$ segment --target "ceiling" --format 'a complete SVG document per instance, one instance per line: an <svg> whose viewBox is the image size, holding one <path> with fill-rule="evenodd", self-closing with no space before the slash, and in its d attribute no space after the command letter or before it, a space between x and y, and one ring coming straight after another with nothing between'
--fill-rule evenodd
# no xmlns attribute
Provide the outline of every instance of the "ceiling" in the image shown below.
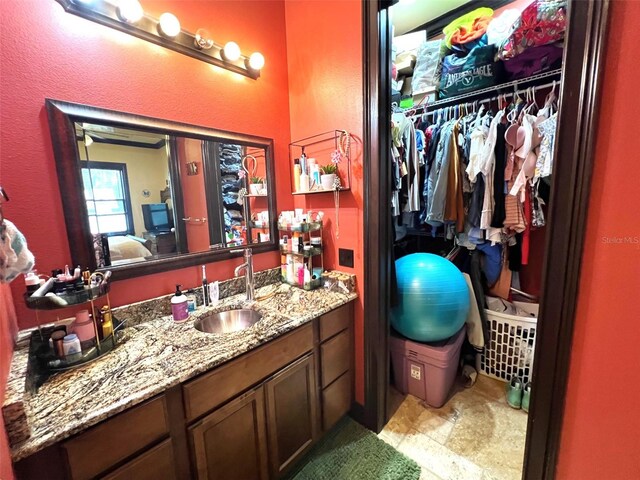
<svg viewBox="0 0 640 480"><path fill-rule="evenodd" d="M93 140L103 143L119 143L124 144L128 143L139 144L136 146L152 146L156 148L159 146L163 146L166 135L142 131L109 126L85 123L81 124L77 122L75 123L77 138L81 138L83 134L83 128L87 134L91 136Z"/></svg>
<svg viewBox="0 0 640 480"><path fill-rule="evenodd" d="M471 0L401 0L391 8L392 21L395 28L394 36L402 35L426 23L435 19L460 6L470 2Z"/></svg>

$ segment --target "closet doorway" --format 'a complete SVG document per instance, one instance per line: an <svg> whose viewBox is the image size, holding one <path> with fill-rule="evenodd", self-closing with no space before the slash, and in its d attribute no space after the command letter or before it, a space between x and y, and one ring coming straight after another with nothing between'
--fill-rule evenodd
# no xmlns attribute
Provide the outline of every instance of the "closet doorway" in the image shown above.
<svg viewBox="0 0 640 480"><path fill-rule="evenodd" d="M562 419L581 259L590 177L592 168L594 135L599 97L601 58L607 23L608 2L569 0L560 85L556 91L559 98L553 171L550 200L544 210L546 219L540 275L539 308L532 377L533 388L528 415L522 477L526 479L554 478ZM390 161L393 144L391 135L393 94L392 89L392 66L393 25L389 9L395 1L376 0L364 3L365 163L365 265L367 282L365 286L365 393L364 424L379 433L389 420L389 406L392 402L393 391L389 386L392 375L390 367L392 294L394 290L395 228L392 214L393 192L389 187L394 179ZM454 99L443 102L423 109L434 111L439 106L450 108L445 119L459 118L480 107L474 101L484 99L479 95ZM490 1L464 5L432 21L431 28L440 30L456 17L485 4L497 10L512 2ZM544 103L546 78L528 83L520 81L515 89L538 85ZM425 251L425 239L414 240L408 252ZM493 99L494 113L513 99ZM410 105L398 105L398 112L406 112ZM435 247L436 253L449 253L445 247ZM454 104L471 103L472 106L453 108ZM410 114L421 116L423 112L417 109ZM486 90L486 97L499 96Z"/></svg>

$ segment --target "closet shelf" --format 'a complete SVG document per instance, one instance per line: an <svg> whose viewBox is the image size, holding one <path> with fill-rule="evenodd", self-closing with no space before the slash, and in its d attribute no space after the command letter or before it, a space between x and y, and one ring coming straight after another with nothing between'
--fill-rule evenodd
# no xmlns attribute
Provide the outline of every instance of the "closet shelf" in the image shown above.
<svg viewBox="0 0 640 480"><path fill-rule="evenodd" d="M492 86L441 100L414 106L403 110L404 112L423 108L435 109L439 107L458 104L465 100L479 99L488 94L493 95L505 93L511 88L515 89L518 87L525 88L535 86L543 80L548 80L556 78L559 82L561 78L562 69L556 69L536 75Z"/></svg>

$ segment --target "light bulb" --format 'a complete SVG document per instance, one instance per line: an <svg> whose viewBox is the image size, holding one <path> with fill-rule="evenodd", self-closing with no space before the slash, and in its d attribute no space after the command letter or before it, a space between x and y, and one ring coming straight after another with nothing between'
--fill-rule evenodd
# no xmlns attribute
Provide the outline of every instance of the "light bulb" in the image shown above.
<svg viewBox="0 0 640 480"><path fill-rule="evenodd" d="M94 142L91 136L85 133L84 140L85 146L87 147L91 146Z"/></svg>
<svg viewBox="0 0 640 480"><path fill-rule="evenodd" d="M240 48L237 43L233 42L229 42L225 44L223 51L224 58L229 61L233 62L239 59L241 54Z"/></svg>
<svg viewBox="0 0 640 480"><path fill-rule="evenodd" d="M251 69L258 70L262 69L265 63L265 61L264 57L261 53L257 52L255 52L250 56L249 61L249 65Z"/></svg>
<svg viewBox="0 0 640 480"><path fill-rule="evenodd" d="M171 13L165 12L160 17L158 26L161 34L171 38L175 37L179 34L181 30L181 26L179 21L177 17Z"/></svg>
<svg viewBox="0 0 640 480"><path fill-rule="evenodd" d="M196 48L206 50L211 49L214 43L212 39L211 40L211 35L209 31L203 28L199 28L196 32L194 42Z"/></svg>
<svg viewBox="0 0 640 480"><path fill-rule="evenodd" d="M131 24L135 23L141 19L144 13L142 6L138 0L119 0L116 11L119 18L123 21Z"/></svg>

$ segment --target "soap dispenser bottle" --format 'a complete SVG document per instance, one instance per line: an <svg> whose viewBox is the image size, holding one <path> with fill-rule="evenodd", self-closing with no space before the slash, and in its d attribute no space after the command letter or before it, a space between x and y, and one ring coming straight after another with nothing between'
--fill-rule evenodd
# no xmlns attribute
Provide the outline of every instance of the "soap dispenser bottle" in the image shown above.
<svg viewBox="0 0 640 480"><path fill-rule="evenodd" d="M187 320L188 316L188 300L186 296L182 293L180 289L181 285L176 285L176 291L174 295L171 299L171 308L174 322L181 323Z"/></svg>

